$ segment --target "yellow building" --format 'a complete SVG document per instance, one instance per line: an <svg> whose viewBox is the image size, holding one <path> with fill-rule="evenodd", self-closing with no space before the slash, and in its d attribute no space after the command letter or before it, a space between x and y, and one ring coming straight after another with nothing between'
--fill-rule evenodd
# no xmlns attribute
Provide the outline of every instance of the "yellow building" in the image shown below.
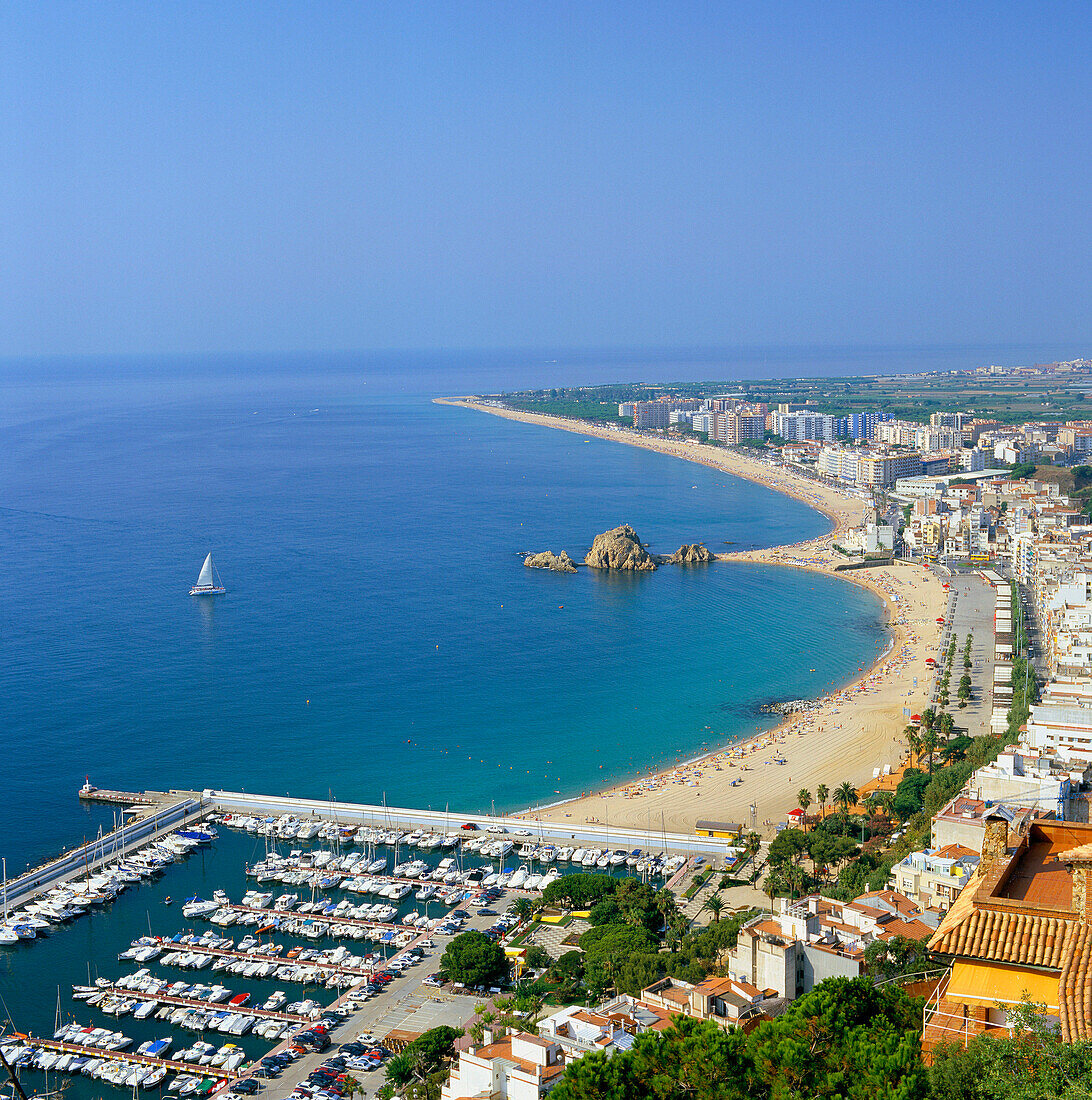
<svg viewBox="0 0 1092 1100"><path fill-rule="evenodd" d="M742 832L742 825L738 823L722 822L700 819L696 822L695 831L698 836L718 838L733 841L738 840Z"/></svg>
<svg viewBox="0 0 1092 1100"><path fill-rule="evenodd" d="M1006 1033L1011 1008L1028 1000L1045 1006L1046 1015L1057 1021L1064 1041L1092 1038L1092 1002L1083 997L1085 984L1092 979L1092 825L1042 820L1033 821L1022 836L1010 837L1005 817L987 814L981 863L930 941L930 951L950 959L950 969L927 1004L923 1024L923 1049L927 1052L939 1042L968 1042L979 1034Z"/></svg>

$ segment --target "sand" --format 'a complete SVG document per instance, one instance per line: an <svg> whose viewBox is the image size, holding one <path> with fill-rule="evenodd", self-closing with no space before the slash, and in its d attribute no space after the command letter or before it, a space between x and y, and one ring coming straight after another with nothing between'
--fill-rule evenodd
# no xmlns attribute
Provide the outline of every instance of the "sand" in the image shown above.
<svg viewBox="0 0 1092 1100"><path fill-rule="evenodd" d="M601 822L656 831L692 832L698 818L740 823L768 836L797 804L797 791L807 787L813 796L812 814L819 812L816 788L823 783L832 791L845 780L858 788L886 765L896 768L905 752L906 710L915 715L928 705L934 674L926 659L936 654L948 597L941 579L916 564L896 564L836 574L841 579L870 589L885 602L892 641L887 652L855 681L819 701L815 711L790 717L776 728L687 763L544 809L530 810L526 816L541 821ZM774 468L735 452L591 426L561 418L501 409L467 399L445 401L504 417L644 447L718 468L807 502L830 517L836 528L824 537L798 544L717 556L719 560L799 568L831 575L845 559L830 548L835 536L847 527L861 524L869 508L864 501L787 469Z"/></svg>

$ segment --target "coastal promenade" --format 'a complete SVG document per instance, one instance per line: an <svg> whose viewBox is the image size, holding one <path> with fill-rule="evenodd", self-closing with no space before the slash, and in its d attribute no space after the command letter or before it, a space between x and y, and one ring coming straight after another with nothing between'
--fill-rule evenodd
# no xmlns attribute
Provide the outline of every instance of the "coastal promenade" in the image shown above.
<svg viewBox="0 0 1092 1100"><path fill-rule="evenodd" d="M809 713L790 716L776 728L727 746L702 758L643 775L594 794L528 813L536 830L546 824L586 825L610 821L611 829L662 826L677 834L692 832L698 819L733 821L768 835L797 803L797 791L807 787L817 808L816 789L822 783L832 790L845 781L858 788L889 765L894 771L905 751L903 731L911 716L929 705L935 672L925 661L937 654L949 596L940 578L920 565L900 562L850 571L837 569L846 560L832 548L837 534L863 523L871 509L865 500L786 468L725 449L504 408L471 398L445 399L445 403L511 419L644 448L720 469L808 503L829 517L835 527L827 535L801 543L717 556L717 560L737 566L758 565L792 568L829 575L870 590L883 602L892 642L871 667L859 669L860 677L823 697ZM778 686L771 672L770 697L778 697ZM786 638L786 657L792 657L792 639Z"/></svg>

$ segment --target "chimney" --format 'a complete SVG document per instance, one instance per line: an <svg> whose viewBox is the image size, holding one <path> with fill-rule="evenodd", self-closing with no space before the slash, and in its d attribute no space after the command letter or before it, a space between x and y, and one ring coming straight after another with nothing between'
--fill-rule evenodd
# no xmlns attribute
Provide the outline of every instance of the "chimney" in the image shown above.
<svg viewBox="0 0 1092 1100"><path fill-rule="evenodd" d="M983 873L988 872L998 861L1006 856L1008 851L1008 843L1009 821L995 807L984 816L984 832L981 851L980 867Z"/></svg>
<svg viewBox="0 0 1092 1100"><path fill-rule="evenodd" d="M1064 853L1060 856L1073 879L1072 896L1073 907L1081 924L1092 924L1092 844L1076 848Z"/></svg>

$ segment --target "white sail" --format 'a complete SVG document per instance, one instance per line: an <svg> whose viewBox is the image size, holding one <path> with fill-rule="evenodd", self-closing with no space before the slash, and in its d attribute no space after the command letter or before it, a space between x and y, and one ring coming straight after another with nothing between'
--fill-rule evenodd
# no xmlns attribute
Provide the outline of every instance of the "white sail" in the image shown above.
<svg viewBox="0 0 1092 1100"><path fill-rule="evenodd" d="M197 583L198 587L213 586L213 570L211 554L210 552L205 560L200 572Z"/></svg>

